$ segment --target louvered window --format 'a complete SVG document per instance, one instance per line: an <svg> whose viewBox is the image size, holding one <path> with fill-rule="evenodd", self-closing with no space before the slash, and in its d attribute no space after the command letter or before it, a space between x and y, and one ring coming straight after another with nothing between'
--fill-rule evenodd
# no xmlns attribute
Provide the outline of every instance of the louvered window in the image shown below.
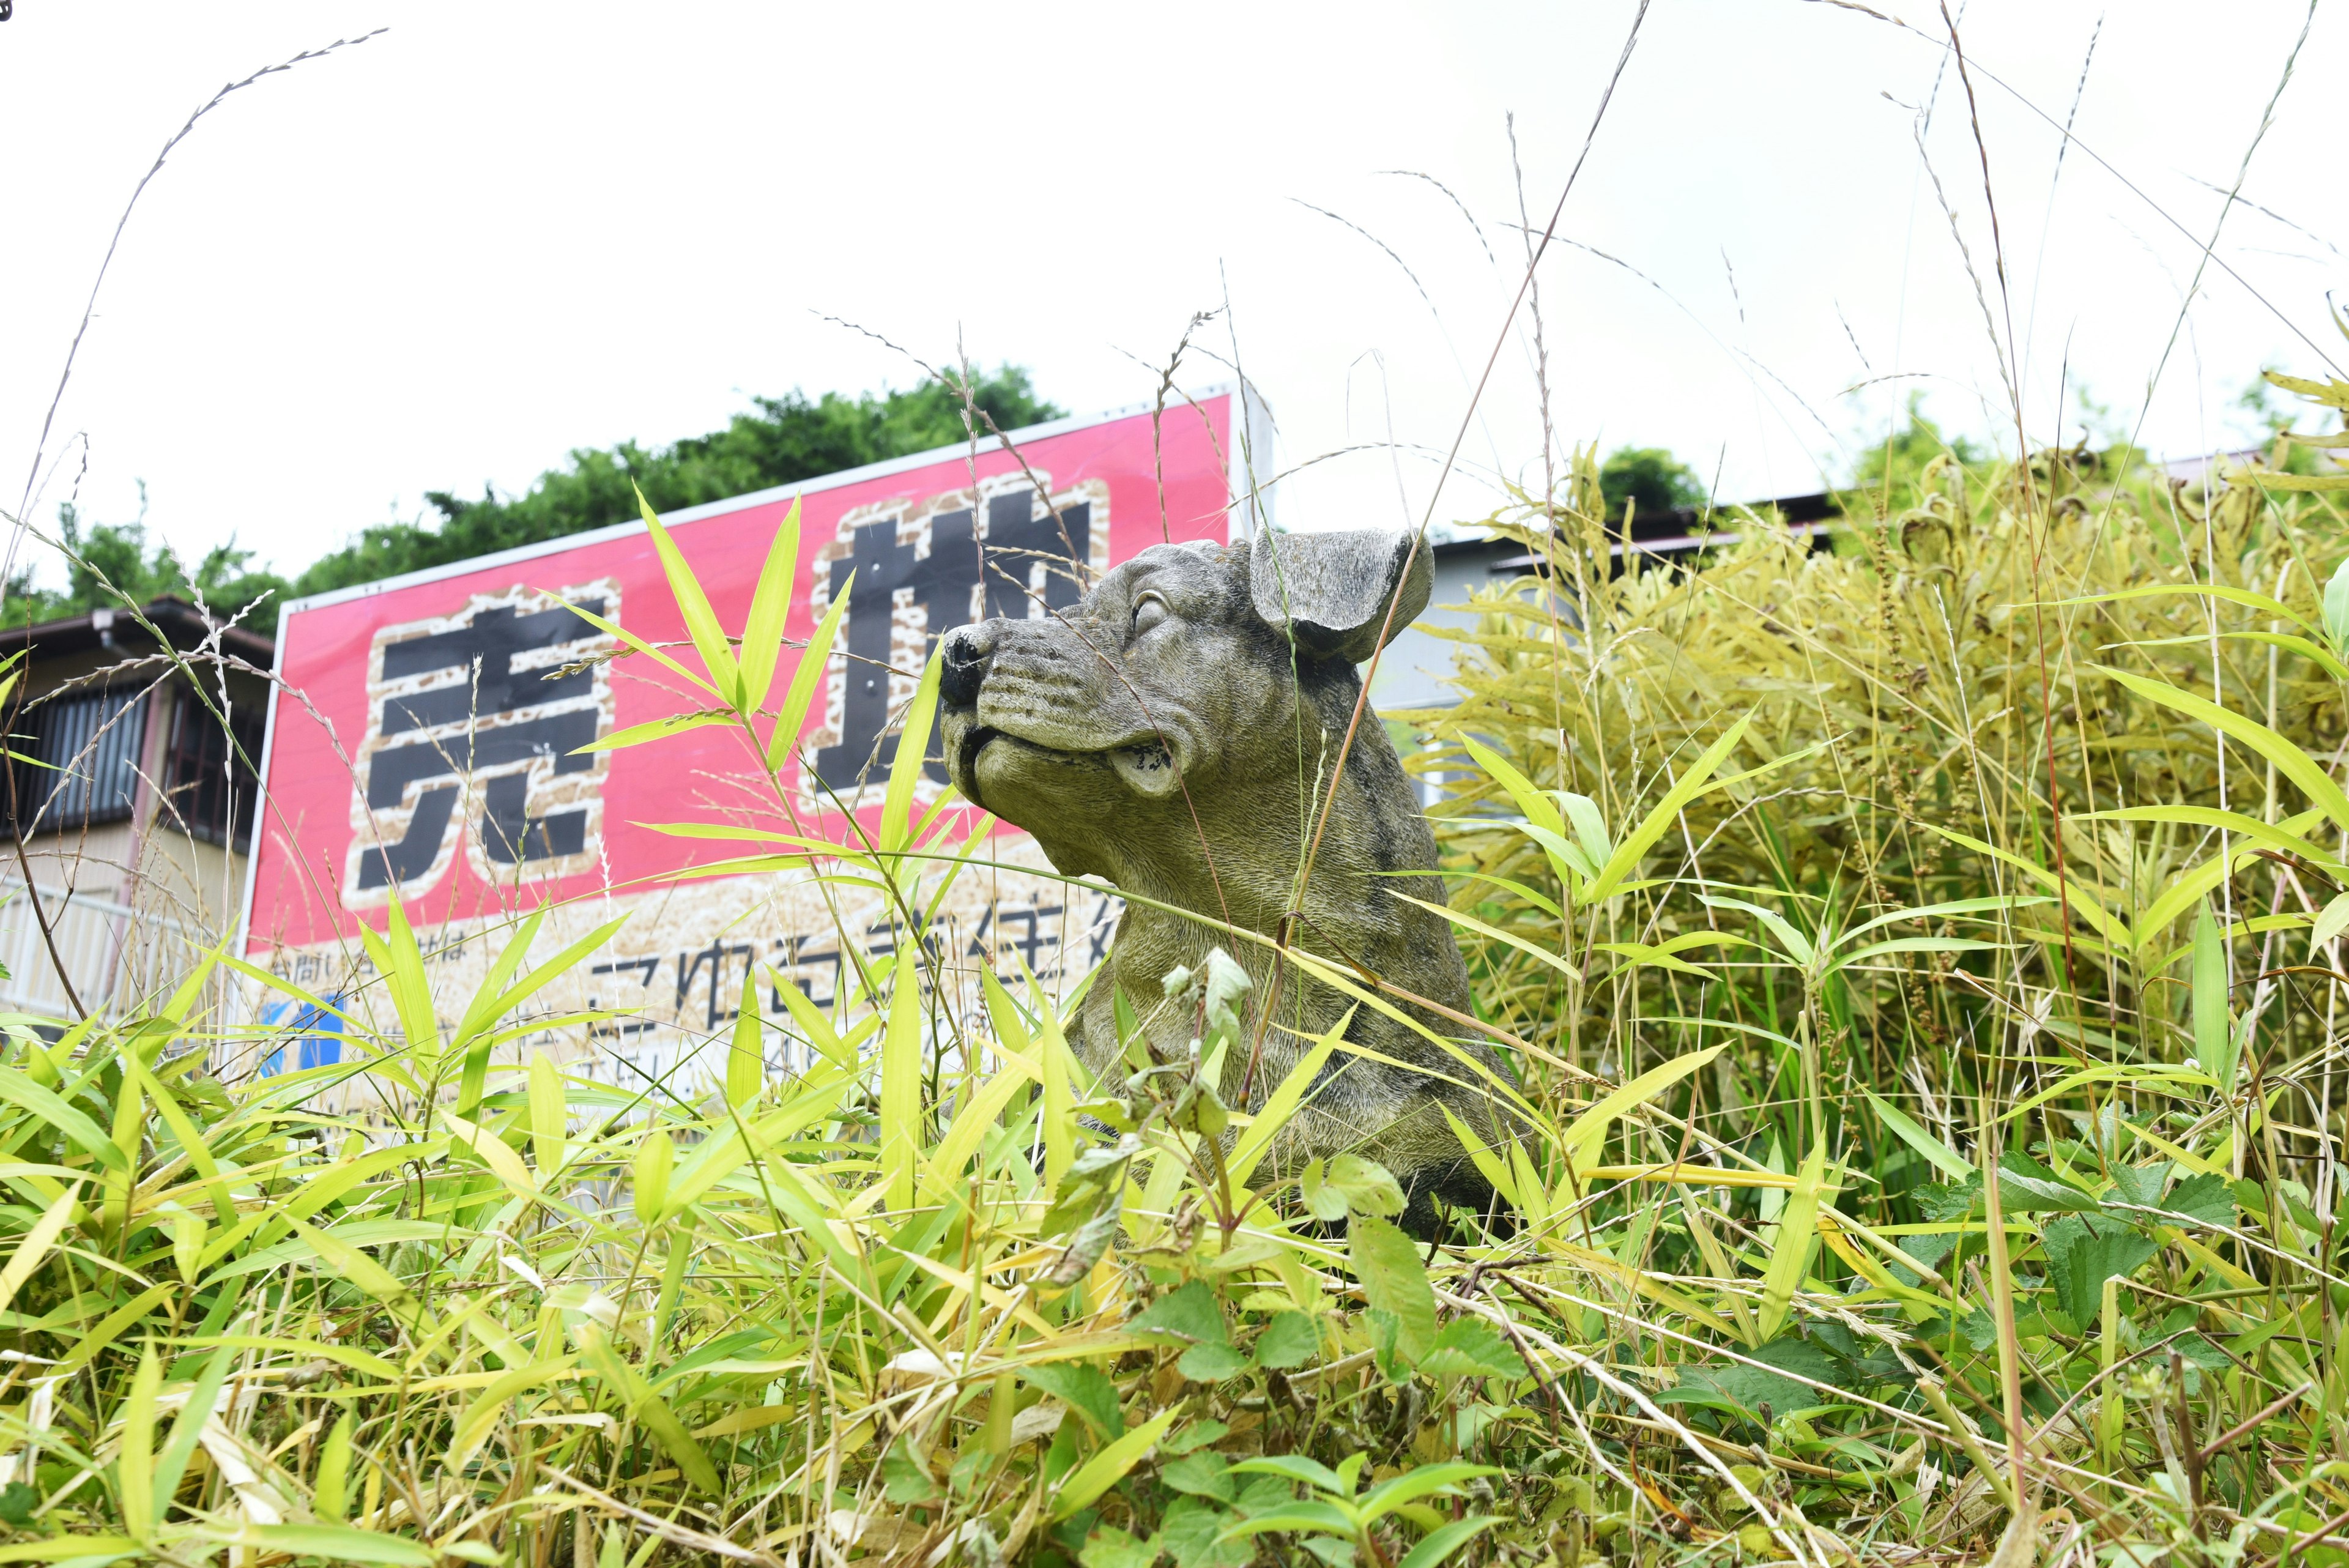
<svg viewBox="0 0 2349 1568"><path fill-rule="evenodd" d="M144 691L134 689L59 698L38 705L19 720L15 745L47 765L16 767L16 815L28 830L54 831L119 820L129 816L136 796L146 710Z"/></svg>

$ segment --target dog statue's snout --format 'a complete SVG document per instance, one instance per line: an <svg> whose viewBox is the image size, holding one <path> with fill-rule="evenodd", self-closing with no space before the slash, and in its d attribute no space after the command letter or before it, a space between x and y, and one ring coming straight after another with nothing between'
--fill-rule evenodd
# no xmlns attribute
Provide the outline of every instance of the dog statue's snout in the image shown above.
<svg viewBox="0 0 2349 1568"><path fill-rule="evenodd" d="M941 654L940 694L950 706L968 708L975 705L993 655L993 639L985 624L959 628L945 636Z"/></svg>

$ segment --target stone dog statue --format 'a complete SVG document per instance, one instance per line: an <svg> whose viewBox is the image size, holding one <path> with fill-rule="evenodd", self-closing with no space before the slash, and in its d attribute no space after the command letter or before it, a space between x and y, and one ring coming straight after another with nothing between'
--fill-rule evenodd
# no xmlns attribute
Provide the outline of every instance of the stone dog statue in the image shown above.
<svg viewBox="0 0 2349 1568"><path fill-rule="evenodd" d="M1152 546L1108 574L1071 610L1046 618L993 619L948 633L942 652L940 729L951 776L965 797L1031 834L1063 875L1097 874L1124 891L1271 936L1293 908L1292 941L1464 1015L1471 1009L1466 971L1449 924L1389 892L1443 901L1434 870L1437 848L1383 724L1367 711L1348 754L1327 829L1300 898L1294 885L1319 809L1319 785L1336 759L1392 600L1398 630L1424 608L1432 586L1426 555L1398 531L1266 535L1252 543ZM1485 1211L1495 1197L1442 1115L1445 1105L1488 1143L1506 1139L1510 1120L1488 1080L1415 1032L1364 1005L1348 1037L1403 1066L1338 1053L1261 1169L1291 1177L1311 1158L1353 1151L1385 1164L1406 1188L1405 1227L1425 1235L1438 1223L1435 1200ZM1249 1039L1229 1052L1221 1090L1227 1103L1253 1111L1308 1048L1344 1015L1351 999L1286 965L1278 996L1268 996L1272 954L1177 914L1129 901L1117 930L1109 973L1163 1060L1180 1060L1195 1028L1189 1010L1161 1006L1163 976L1223 945L1246 966L1273 1022L1245 1096ZM1097 1072L1119 1055L1112 988L1098 980L1083 1002L1072 1047ZM1416 1016L1506 1082L1507 1071L1489 1047L1442 1016L1419 1009Z"/></svg>

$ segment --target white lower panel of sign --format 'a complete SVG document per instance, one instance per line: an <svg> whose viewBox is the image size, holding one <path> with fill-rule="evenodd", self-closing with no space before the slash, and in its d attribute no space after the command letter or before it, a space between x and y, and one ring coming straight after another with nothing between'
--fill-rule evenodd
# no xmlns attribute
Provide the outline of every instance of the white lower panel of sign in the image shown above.
<svg viewBox="0 0 2349 1568"><path fill-rule="evenodd" d="M949 881L943 863L922 872L913 897L900 902L864 877L820 877L803 871L682 881L641 890L604 892L550 909L516 979L617 917L627 920L609 940L531 997L506 1025L543 1018L550 1025L496 1047L491 1088L513 1085L512 1073L543 1051L566 1071L631 1090L665 1091L691 1100L722 1079L747 976L763 1016L762 1048L770 1077L803 1073L812 1054L780 990L789 984L843 1029L873 1006L863 977L906 941L915 928L947 982L925 1017L943 1015L955 1037L987 1034L978 977L988 969L1024 1001L1023 964L1052 995L1063 995L1106 954L1121 905L1107 889L1056 879L1030 838L989 842L987 865L964 865ZM214 1066L230 1084L313 1068L352 1065L401 1033L385 980L356 940L281 949L253 961L329 1005L326 1012L253 982L244 1015L265 1028L220 1047ZM450 1039L521 922L503 918L440 923L418 932L443 1042ZM363 1108L380 1100L371 1076L324 1073L316 1108ZM456 1064L443 1073L453 1091Z"/></svg>

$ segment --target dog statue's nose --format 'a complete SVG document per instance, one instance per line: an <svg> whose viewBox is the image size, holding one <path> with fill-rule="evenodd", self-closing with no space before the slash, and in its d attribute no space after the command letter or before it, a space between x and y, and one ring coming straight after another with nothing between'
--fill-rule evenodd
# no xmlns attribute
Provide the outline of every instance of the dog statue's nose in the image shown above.
<svg viewBox="0 0 2349 1568"><path fill-rule="evenodd" d="M957 628L944 638L941 659L940 695L949 705L966 708L975 706L993 653L992 639L984 624Z"/></svg>

